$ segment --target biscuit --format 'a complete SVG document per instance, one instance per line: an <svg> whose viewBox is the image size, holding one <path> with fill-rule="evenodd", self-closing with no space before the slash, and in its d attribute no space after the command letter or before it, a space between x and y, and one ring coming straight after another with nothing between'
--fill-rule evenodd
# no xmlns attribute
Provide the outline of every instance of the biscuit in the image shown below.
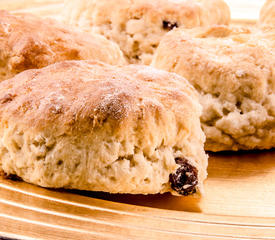
<svg viewBox="0 0 275 240"><path fill-rule="evenodd" d="M275 1L273 0L267 0L261 9L260 14L259 20L258 23L261 26L271 26L275 27Z"/></svg>
<svg viewBox="0 0 275 240"><path fill-rule="evenodd" d="M40 68L56 62L67 60L79 60L84 59L99 60L111 64L122 64L125 62L123 55L118 46L114 43L97 34L91 34L69 29L53 20L47 19L41 19L29 14L23 14L16 16L0 10L0 46L1 50L0 55L0 81L10 78L22 71L33 68Z"/></svg>
<svg viewBox="0 0 275 240"><path fill-rule="evenodd" d="M258 32L262 35L264 39L268 39L271 40L271 48L275 49L275 1L271 1L267 0L263 6L260 12L260 15L257 26L258 28Z"/></svg>
<svg viewBox="0 0 275 240"><path fill-rule="evenodd" d="M232 28L225 26L212 26L214 27L192 29L188 31L174 30L169 33L164 37L159 46L153 59L152 66L179 74L189 80L192 85L197 89L200 94L200 101L203 106L203 113L201 117L201 121L203 129L206 135L206 150L214 151L231 150L268 149L275 147L275 53L270 47L272 43L267 39L262 38L263 34L247 28Z"/></svg>
<svg viewBox="0 0 275 240"><path fill-rule="evenodd" d="M28 182L45 187L58 188L68 188L119 193L148 194L170 192L177 194L186 195L202 191L202 183L206 177L207 157L203 148L205 137L201 129L199 117L202 112L197 93L191 85L181 77L175 74L140 65L132 66L117 67L93 61L67 61L54 64L41 69L24 71L8 81L0 82L0 166L7 175L17 176Z"/></svg>
<svg viewBox="0 0 275 240"><path fill-rule="evenodd" d="M197 26L202 26L214 24L228 24L230 20L230 10L226 3L222 0L181 0L177 1L171 0L103 0L99 1L93 0L68 0L65 5L64 16L65 21L69 24L79 26L87 30L99 33L116 42L122 50L130 63L135 63L150 64L154 52L163 36L172 29L178 27L182 27L191 28Z"/></svg>

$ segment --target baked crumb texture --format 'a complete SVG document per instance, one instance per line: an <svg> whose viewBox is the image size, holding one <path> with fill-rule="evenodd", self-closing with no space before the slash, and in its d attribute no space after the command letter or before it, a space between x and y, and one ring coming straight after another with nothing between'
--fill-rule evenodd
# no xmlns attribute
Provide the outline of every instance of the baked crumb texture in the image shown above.
<svg viewBox="0 0 275 240"><path fill-rule="evenodd" d="M206 177L207 157L203 148L205 137L201 129L199 117L202 112L197 93L191 85L181 77L175 74L144 66L134 66L115 67L92 61L68 61L51 65L45 68L26 71L9 80L0 83L0 166L6 175L17 176L28 182L46 187L57 188L69 188L117 193L150 194L168 192L185 195L202 191L202 184ZM169 182L169 177L175 179Z"/></svg>
<svg viewBox="0 0 275 240"><path fill-rule="evenodd" d="M274 43L271 39L273 34L265 31L253 29L222 26L211 26L213 27L197 28L183 31L179 29L172 31L165 36L156 52L152 66L169 71L177 73L190 81L200 94L200 101L203 106L203 113L201 117L202 126L207 138L205 148L210 151L262 149L269 149L275 147L275 66Z"/></svg>
<svg viewBox="0 0 275 240"><path fill-rule="evenodd" d="M84 59L99 60L110 64L119 65L124 64L125 60L122 53L117 45L98 34L81 32L64 26L51 19L46 19L38 18L30 14L13 15L4 10L0 10L0 81L10 78L18 73L28 69L39 68L44 67L53 63L66 60L79 60Z"/></svg>
<svg viewBox="0 0 275 240"><path fill-rule="evenodd" d="M229 24L230 20L230 10L226 3L222 0L182 0L178 1L170 0L103 0L99 1L95 0L67 0L64 12L64 21L74 26L79 26L88 31L99 33L112 40L118 44L124 53L130 63L135 63L150 64L153 54L158 46L161 39L166 33L174 28L180 27L191 28L197 26L204 26L214 24Z"/></svg>

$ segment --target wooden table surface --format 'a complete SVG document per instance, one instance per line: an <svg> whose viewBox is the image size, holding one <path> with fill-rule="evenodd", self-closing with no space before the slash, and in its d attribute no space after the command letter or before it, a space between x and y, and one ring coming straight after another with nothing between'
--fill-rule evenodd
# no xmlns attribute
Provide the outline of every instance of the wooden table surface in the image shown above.
<svg viewBox="0 0 275 240"><path fill-rule="evenodd" d="M210 155L208 172L209 176L205 184L205 194L203 198L185 197L174 197L169 194L144 196L140 195L115 195L104 193L44 189L27 183L0 178L0 236L18 239L106 239L233 239L275 239L275 151L270 151L215 154ZM29 0L25 1L13 0L0 0L0 8L18 12L30 12L42 16L51 16L58 18L63 5L63 0ZM234 21L255 22L258 17L259 10L264 1L260 0L226 0L231 8Z"/></svg>

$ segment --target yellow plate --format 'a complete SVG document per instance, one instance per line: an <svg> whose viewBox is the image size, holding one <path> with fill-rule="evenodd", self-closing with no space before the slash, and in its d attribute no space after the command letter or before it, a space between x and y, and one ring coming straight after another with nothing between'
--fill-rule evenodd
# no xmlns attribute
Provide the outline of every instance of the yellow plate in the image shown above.
<svg viewBox="0 0 275 240"><path fill-rule="evenodd" d="M144 196L138 195L114 195L102 193L43 189L26 183L0 178L0 235L5 236L29 239L110 239L188 239L275 239L275 151L228 154L215 154L210 157L209 166L209 177L205 184L206 192L204 197L200 199L192 197L175 197L168 194Z"/></svg>

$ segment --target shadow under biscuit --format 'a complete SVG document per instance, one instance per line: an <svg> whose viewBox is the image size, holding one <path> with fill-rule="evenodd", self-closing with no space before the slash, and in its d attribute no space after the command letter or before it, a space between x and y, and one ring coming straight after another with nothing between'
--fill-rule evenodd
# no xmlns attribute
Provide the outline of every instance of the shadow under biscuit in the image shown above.
<svg viewBox="0 0 275 240"><path fill-rule="evenodd" d="M112 194L101 192L92 192L86 191L68 190L70 192L90 197L104 200L111 201L128 204L141 206L161 209L172 210L192 212L202 212L200 205L200 197L192 195L186 196L173 196L169 193L159 194L142 195L124 194Z"/></svg>
<svg viewBox="0 0 275 240"><path fill-rule="evenodd" d="M275 150L273 149L271 150L267 150L243 151L233 152L227 151L216 153L209 153L208 178L224 178L231 179L242 178L246 178L264 175L271 172L275 172L275 162L271 160L275 159Z"/></svg>

